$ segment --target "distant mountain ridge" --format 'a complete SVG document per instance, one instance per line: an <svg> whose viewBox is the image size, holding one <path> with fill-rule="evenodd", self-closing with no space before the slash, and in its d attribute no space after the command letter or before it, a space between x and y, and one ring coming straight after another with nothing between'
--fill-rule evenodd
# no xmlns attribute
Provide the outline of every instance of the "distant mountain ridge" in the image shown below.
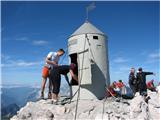
<svg viewBox="0 0 160 120"><path fill-rule="evenodd" d="M25 87L13 87L8 88L1 88L1 108L2 118L5 118L6 119L11 117L16 114L18 110L22 107L29 101L36 101L38 97L40 89L39 88Z"/></svg>
<svg viewBox="0 0 160 120"><path fill-rule="evenodd" d="M30 101L34 102L38 100L36 99L39 99L40 95L40 91L41 91L40 87L23 86L22 87L20 86L15 86L11 87L13 86L6 87L8 86L2 87L1 85L1 105L2 117L7 118L9 118L16 114L18 110L22 107L26 105L26 103ZM61 88L61 94L64 95L68 95L68 90L69 90L67 86L66 85L62 85ZM47 89L45 95L47 96Z"/></svg>

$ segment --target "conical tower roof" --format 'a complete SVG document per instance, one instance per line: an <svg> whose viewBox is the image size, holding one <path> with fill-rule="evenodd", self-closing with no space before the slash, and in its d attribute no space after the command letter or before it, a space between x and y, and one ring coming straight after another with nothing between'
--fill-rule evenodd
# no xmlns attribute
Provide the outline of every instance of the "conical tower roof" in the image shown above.
<svg viewBox="0 0 160 120"><path fill-rule="evenodd" d="M89 22L87 21L79 27L71 36L73 36L83 34L97 34L106 35L104 33L97 28L92 24Z"/></svg>

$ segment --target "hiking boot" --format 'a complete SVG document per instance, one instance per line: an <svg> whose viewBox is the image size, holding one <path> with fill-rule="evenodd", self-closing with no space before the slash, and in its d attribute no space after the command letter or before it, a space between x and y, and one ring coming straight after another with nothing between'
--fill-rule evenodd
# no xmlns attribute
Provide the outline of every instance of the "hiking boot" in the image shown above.
<svg viewBox="0 0 160 120"><path fill-rule="evenodd" d="M54 99L52 99L52 104L58 105L58 100Z"/></svg>
<svg viewBox="0 0 160 120"><path fill-rule="evenodd" d="M48 99L52 99L52 95L50 91L48 94Z"/></svg>
<svg viewBox="0 0 160 120"><path fill-rule="evenodd" d="M43 99L44 99L44 93L42 91L41 94L40 98Z"/></svg>
<svg viewBox="0 0 160 120"><path fill-rule="evenodd" d="M148 101L151 99L149 95L148 97L145 98L145 101L148 105Z"/></svg>
<svg viewBox="0 0 160 120"><path fill-rule="evenodd" d="M119 102L121 101L120 98L115 98L117 99L114 101Z"/></svg>

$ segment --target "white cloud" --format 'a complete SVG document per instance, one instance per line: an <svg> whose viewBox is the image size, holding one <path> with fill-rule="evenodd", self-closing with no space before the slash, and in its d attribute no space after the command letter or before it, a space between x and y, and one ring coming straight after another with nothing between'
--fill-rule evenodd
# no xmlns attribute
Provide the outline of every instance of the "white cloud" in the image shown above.
<svg viewBox="0 0 160 120"><path fill-rule="evenodd" d="M4 67L6 65L2 64L1 63L1 67Z"/></svg>
<svg viewBox="0 0 160 120"><path fill-rule="evenodd" d="M28 37L18 37L20 38L16 38L15 40L20 41L28 41L29 40Z"/></svg>
<svg viewBox="0 0 160 120"><path fill-rule="evenodd" d="M128 62L128 59L126 59L122 57L118 57L114 59L113 62L116 63L123 63Z"/></svg>
<svg viewBox="0 0 160 120"><path fill-rule="evenodd" d="M132 68L128 66L123 66L119 68L121 72L122 71L128 71Z"/></svg>
<svg viewBox="0 0 160 120"><path fill-rule="evenodd" d="M152 53L148 54L148 55L147 59L145 63L154 63L158 61L160 61L160 53L158 52L154 52L156 53Z"/></svg>
<svg viewBox="0 0 160 120"><path fill-rule="evenodd" d="M128 74L129 70L130 72L131 66L126 65L122 64L124 65L120 65L116 67L115 66L113 67L114 66L110 67L110 69L111 71L117 74L126 73L127 72Z"/></svg>
<svg viewBox="0 0 160 120"><path fill-rule="evenodd" d="M16 65L17 66L21 66L19 67L23 66L22 67L35 66L43 64L43 61L37 61L31 62L23 61L19 61L21 62L17 62Z"/></svg>
<svg viewBox="0 0 160 120"><path fill-rule="evenodd" d="M43 64L43 61L36 61L32 62L20 60L18 60L12 61L14 60L10 61L9 63L5 63L1 64L1 67L25 67L38 66Z"/></svg>
<svg viewBox="0 0 160 120"><path fill-rule="evenodd" d="M41 45L39 46L44 45L48 44L48 42L43 40L35 40L31 43L33 43L33 45Z"/></svg>
<svg viewBox="0 0 160 120"><path fill-rule="evenodd" d="M2 57L2 61L3 61L5 62L1 63L1 67L24 67L37 66L41 65L45 62L43 61L32 61L18 60L14 60L9 56L2 54L1 57Z"/></svg>
<svg viewBox="0 0 160 120"><path fill-rule="evenodd" d="M158 59L160 59L160 54L158 53L151 53L150 55L149 53L149 58Z"/></svg>
<svg viewBox="0 0 160 120"><path fill-rule="evenodd" d="M15 83L4 83L0 85L1 88L11 88L24 87L31 87L32 89L32 87L36 88L34 86L29 84Z"/></svg>
<svg viewBox="0 0 160 120"><path fill-rule="evenodd" d="M10 59L10 56L2 54L1 55L1 59L8 60Z"/></svg>

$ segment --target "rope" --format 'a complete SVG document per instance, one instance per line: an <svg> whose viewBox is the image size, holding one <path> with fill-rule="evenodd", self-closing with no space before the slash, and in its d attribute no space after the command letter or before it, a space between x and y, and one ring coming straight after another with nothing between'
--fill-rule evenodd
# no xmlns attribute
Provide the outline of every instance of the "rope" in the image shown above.
<svg viewBox="0 0 160 120"><path fill-rule="evenodd" d="M89 37L88 39L87 34L85 34L85 38L86 38L89 45L90 50L94 61L95 63L95 59L93 55L93 52L90 46L91 45L89 41ZM74 94L71 99L72 101L72 98L76 95L80 88L78 88L76 92ZM84 49L85 49L85 48L84 47Z"/></svg>
<svg viewBox="0 0 160 120"><path fill-rule="evenodd" d="M90 51L94 61L95 63L95 59L93 53L93 52L90 46L91 46L90 41L89 43L89 39L86 33L85 36L89 45Z"/></svg>
<svg viewBox="0 0 160 120"><path fill-rule="evenodd" d="M102 115L102 120L103 120L104 116L105 103L105 102L107 98L105 96L105 100L104 98L103 102ZM95 63L95 60L92 49L91 48L90 46L89 49L90 47L90 51L94 61ZM89 46L91 45L89 41L89 39L86 33L86 36Z"/></svg>
<svg viewBox="0 0 160 120"><path fill-rule="evenodd" d="M84 54L83 52L82 63L82 70L79 83L79 87L77 91L78 91L78 94L76 102L76 106L75 113L74 120L76 120L77 117L78 105L80 94L80 89L82 78L83 70L84 58ZM84 44L84 49L82 50L85 50L86 42L86 38ZM88 34L84 35L87 36L87 35Z"/></svg>
<svg viewBox="0 0 160 120"><path fill-rule="evenodd" d="M75 115L74 120L76 120L77 116L78 107L78 103L80 95L80 88L83 74L83 70L84 58L84 54L83 52L82 63L82 70L80 80L79 82L79 86L77 90L72 97L71 99L70 97L70 102L68 103L70 103L73 97L78 93L77 100L76 99L76 104ZM85 34L85 39L86 37L84 45L84 49L85 51L86 42L86 38L90 49L90 51L92 56L95 63L95 58L94 58L92 50L90 46L91 45L89 41L89 37L88 39L87 34ZM61 62L61 64L66 56L66 52L65 55L62 59ZM66 47L66 49L65 52L67 49Z"/></svg>

